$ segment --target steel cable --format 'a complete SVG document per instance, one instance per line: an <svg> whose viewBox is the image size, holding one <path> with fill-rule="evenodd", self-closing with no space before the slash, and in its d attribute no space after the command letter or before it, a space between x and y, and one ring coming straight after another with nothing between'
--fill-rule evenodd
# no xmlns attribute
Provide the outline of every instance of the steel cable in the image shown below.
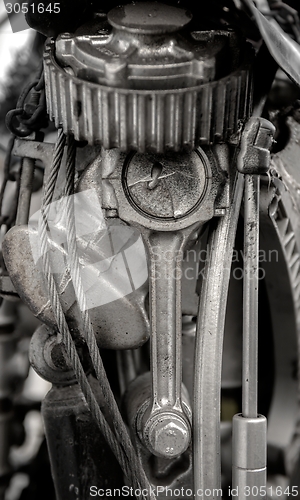
<svg viewBox="0 0 300 500"><path fill-rule="evenodd" d="M39 231L40 235L40 249L43 265L43 270L48 288L50 302L57 324L58 330L89 408L106 440L113 451L124 473L136 490L146 490L148 495L137 494L137 498L156 500L151 487L133 446L112 392L102 361L86 306L84 294L80 276L80 271L77 251L74 214L74 199L72 195L74 191L75 153L75 141L70 136L68 147L66 181L67 207L66 211L67 219L67 233L68 255L70 272L83 320L83 329L92 362L97 378L103 389L103 394L108 408L113 417L113 423L116 436L112 431L101 410L85 374L65 317L57 288L51 268L51 263L48 252L47 222L50 206L52 200L64 150L66 139L62 131L60 130L53 157L53 162L51 170L45 184L43 202L41 210L42 214Z"/></svg>
<svg viewBox="0 0 300 500"><path fill-rule="evenodd" d="M69 267L75 292L83 321L83 330L96 376L102 387L104 398L113 420L114 429L118 439L122 444L128 460L129 469L127 473L132 480L132 484L135 484L135 489L144 489L150 492L150 484L131 442L131 440L123 420L111 389L97 344L89 313L87 307L85 295L81 279L79 260L76 241L74 204L74 190L75 158L76 150L74 137L69 136L68 141L68 152L66 164L66 199L67 239Z"/></svg>

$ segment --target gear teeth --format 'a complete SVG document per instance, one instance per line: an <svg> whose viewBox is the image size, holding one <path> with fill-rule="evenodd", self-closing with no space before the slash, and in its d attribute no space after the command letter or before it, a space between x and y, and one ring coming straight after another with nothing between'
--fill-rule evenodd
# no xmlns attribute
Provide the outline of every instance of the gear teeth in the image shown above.
<svg viewBox="0 0 300 500"><path fill-rule="evenodd" d="M54 56L54 44L52 40L46 44L44 60L47 108L50 119L54 120L56 128L62 127L65 133L72 133L77 141L87 141L90 145L101 144L105 149L118 148L122 151L135 150L139 152L150 151L160 153L167 151L179 151L185 149L192 149L199 145L204 145L228 141L232 135L238 132L240 122L248 118L251 112L252 100L252 76L248 68L243 68L220 80L189 88L150 91L144 90L119 89L81 80L63 69L57 63Z"/></svg>

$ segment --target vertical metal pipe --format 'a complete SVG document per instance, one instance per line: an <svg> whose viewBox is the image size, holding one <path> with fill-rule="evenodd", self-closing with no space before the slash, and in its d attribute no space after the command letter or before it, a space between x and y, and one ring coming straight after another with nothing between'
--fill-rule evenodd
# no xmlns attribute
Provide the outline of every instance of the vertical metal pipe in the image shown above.
<svg viewBox="0 0 300 500"><path fill-rule="evenodd" d="M243 391L242 402L242 414L233 416L233 450L232 473L232 494L239 500L255 500L266 496L267 426L266 418L258 414L257 410L258 382L258 311L259 259L259 200L260 178L258 174L252 175L246 174L245 179L244 206L244 255L243 310L243 376L242 387Z"/></svg>
<svg viewBox="0 0 300 500"><path fill-rule="evenodd" d="M243 303L243 384L242 411L243 417L257 418L257 388L258 366L258 289L259 279L258 275L259 271L259 195L260 179L259 175L245 175L245 196L244 225L245 236L244 243L244 280Z"/></svg>

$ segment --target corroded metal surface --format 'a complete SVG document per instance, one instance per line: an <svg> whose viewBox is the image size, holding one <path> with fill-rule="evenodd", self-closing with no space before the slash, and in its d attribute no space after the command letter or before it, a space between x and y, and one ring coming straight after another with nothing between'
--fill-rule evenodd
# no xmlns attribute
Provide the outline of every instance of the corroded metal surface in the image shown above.
<svg viewBox="0 0 300 500"><path fill-rule="evenodd" d="M108 20L113 26L112 33L100 34L88 33L81 35L62 34L56 41L51 40L46 43L44 61L47 105L50 118L54 120L56 127L62 126L65 133L73 133L76 140L86 140L90 144L101 144L107 149L117 147L123 151L134 150L141 152L149 151L161 153L167 151L192 150L195 146L227 141L239 130L239 123L250 116L252 101L252 84L249 54L233 31L212 31L192 32L189 36L178 31L190 20L190 16L183 10L157 3L136 4L114 9L108 15ZM137 29L135 19L139 17L144 20ZM163 23L159 15L169 19L167 23Z"/></svg>

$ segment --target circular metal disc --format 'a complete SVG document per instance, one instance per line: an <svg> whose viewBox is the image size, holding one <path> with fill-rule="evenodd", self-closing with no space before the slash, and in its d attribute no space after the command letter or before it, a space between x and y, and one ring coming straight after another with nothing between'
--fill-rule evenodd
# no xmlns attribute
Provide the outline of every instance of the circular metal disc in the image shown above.
<svg viewBox="0 0 300 500"><path fill-rule="evenodd" d="M196 208L204 197L207 186L208 173L206 157L197 151L193 151L189 153L179 153L175 155L171 153L163 155L155 154L144 154L134 153L128 156L125 166L124 177L123 181L126 195L131 203L140 211L149 216L165 219L178 219L186 216Z"/></svg>

